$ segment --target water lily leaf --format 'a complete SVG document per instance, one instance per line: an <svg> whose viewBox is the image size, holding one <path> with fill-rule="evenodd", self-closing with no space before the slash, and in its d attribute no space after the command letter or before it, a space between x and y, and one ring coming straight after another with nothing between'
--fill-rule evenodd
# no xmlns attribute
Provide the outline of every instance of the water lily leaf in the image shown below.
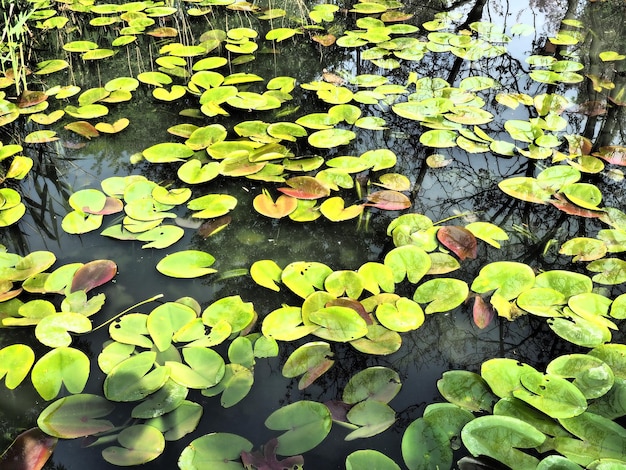
<svg viewBox="0 0 626 470"><path fill-rule="evenodd" d="M522 263L504 261L491 263L482 268L478 277L475 278L471 286L472 291L479 293L484 293L495 289L497 294L506 300L512 300L524 291L531 288L535 282L535 278L534 271L529 266Z"/></svg>
<svg viewBox="0 0 626 470"><path fill-rule="evenodd" d="M154 248L161 249L172 245L182 238L184 234L184 230L178 226L170 225L159 225L158 227L141 233L134 238L137 240L147 242L146 244L142 245L142 249L149 248Z"/></svg>
<svg viewBox="0 0 626 470"><path fill-rule="evenodd" d="M137 314L127 314L111 323L109 329L109 333L112 339L121 343L138 346L146 348L152 348L154 343L147 337L149 333L147 329L147 315L135 313Z"/></svg>
<svg viewBox="0 0 626 470"><path fill-rule="evenodd" d="M394 410L388 404L373 400L366 400L355 405L348 411L347 416L349 422L360 427L348 434L345 438L346 442L359 438L371 437L380 433L389 428L394 423L396 419Z"/></svg>
<svg viewBox="0 0 626 470"><path fill-rule="evenodd" d="M275 28L271 30L266 34L265 39L274 41L279 42L294 36L298 31L294 29L290 28L286 28Z"/></svg>
<svg viewBox="0 0 626 470"><path fill-rule="evenodd" d="M209 348L188 346L183 349L183 354L186 364L176 361L166 361L164 365L171 370L170 375L171 379L183 386L196 389L204 389L217 385L224 376L225 370L225 364L223 358L216 352Z"/></svg>
<svg viewBox="0 0 626 470"><path fill-rule="evenodd" d="M120 132L130 125L130 121L126 118L120 118L112 124L104 123L106 122L100 122L95 125L95 129L101 133L112 134Z"/></svg>
<svg viewBox="0 0 626 470"><path fill-rule="evenodd" d="M343 121L349 124L355 124L361 115L362 112L361 109L356 106L349 104L339 104L331 107L328 111L328 115L337 123Z"/></svg>
<svg viewBox="0 0 626 470"><path fill-rule="evenodd" d="M248 394L254 382L254 378L252 370L240 364L234 363L226 365L225 372L223 377L219 384L201 391L204 396L214 396L220 393L222 394L220 401L221 405L225 408L231 407L243 400Z"/></svg>
<svg viewBox="0 0 626 470"><path fill-rule="evenodd" d="M342 145L347 145L356 137L355 133L349 130L334 128L330 129L320 130L309 135L308 140L309 144L314 147L330 149ZM298 120L295 122L302 125L306 125Z"/></svg>
<svg viewBox="0 0 626 470"><path fill-rule="evenodd" d="M82 53L91 50L97 49L98 46L97 43L90 41L72 41L66 43L62 46L65 51L71 52L75 52Z"/></svg>
<svg viewBox="0 0 626 470"><path fill-rule="evenodd" d="M58 440L56 437L49 436L36 426L19 434L7 449L0 456L0 464L4 470L41 470L52 454Z"/></svg>
<svg viewBox="0 0 626 470"><path fill-rule="evenodd" d="M67 347L59 347L50 351L40 358L34 366L31 375L33 385L44 400L50 400L57 396L63 384L70 393L81 393L86 384L89 374L90 362L87 356L79 350Z"/></svg>
<svg viewBox="0 0 626 470"><path fill-rule="evenodd" d="M250 269L250 274L253 280L258 284L269 289L276 291L280 290L276 282L280 281L282 270L273 260L260 260L253 263Z"/></svg>
<svg viewBox="0 0 626 470"><path fill-rule="evenodd" d="M508 240L509 238L505 231L493 224L486 222L474 222L465 226L465 229L469 230L474 236L497 248L501 247L499 241Z"/></svg>
<svg viewBox="0 0 626 470"><path fill-rule="evenodd" d="M330 195L330 190L316 178L309 176L296 176L285 181L289 188L282 187L277 189L282 193L294 198L303 199L317 199Z"/></svg>
<svg viewBox="0 0 626 470"><path fill-rule="evenodd" d="M147 329L157 349L162 352L167 350L170 346L172 342L172 338L176 333L180 329L186 325L197 317L196 313L192 308L177 302L166 302L153 309L148 316L146 324Z"/></svg>
<svg viewBox="0 0 626 470"><path fill-rule="evenodd" d="M566 297L560 292L552 288L544 287L537 287L526 290L519 295L516 302L518 306L535 315L546 317L556 317L561 316L560 307L566 303Z"/></svg>
<svg viewBox="0 0 626 470"><path fill-rule="evenodd" d="M324 440L330 431L332 420L329 409L321 403L303 400L292 403L273 412L265 421L266 427L273 430L285 430L287 431L278 437L278 454L283 455L298 455L315 447Z"/></svg>
<svg viewBox="0 0 626 470"><path fill-rule="evenodd" d="M47 60L37 63L37 69L34 73L40 75L45 75L53 73L64 69L69 67L69 63L67 61L60 59L55 59L51 60Z"/></svg>
<svg viewBox="0 0 626 470"><path fill-rule="evenodd" d="M596 186L588 183L575 183L566 185L560 190L571 202L586 209L594 210L598 210L598 205L602 200L602 193Z"/></svg>
<svg viewBox="0 0 626 470"><path fill-rule="evenodd" d="M621 60L626 59L626 55L620 54L618 52L614 51L603 51L599 53L599 55L600 59L604 62L611 61L617 61Z"/></svg>
<svg viewBox="0 0 626 470"><path fill-rule="evenodd" d="M201 184L215 179L220 173L220 166L218 162L211 162L204 164L199 160L195 159L191 159L180 166L177 172L178 177L184 182L190 184Z"/></svg>
<svg viewBox="0 0 626 470"><path fill-rule="evenodd" d="M100 134L96 128L93 125L86 121L75 121L63 126L63 129L74 132L77 134L90 139L93 137L98 137Z"/></svg>
<svg viewBox="0 0 626 470"><path fill-rule="evenodd" d="M347 456L345 465L347 470L356 470L368 467L368 466L382 470L400 470L400 467L390 458L378 451L370 449L365 450L358 450L353 452Z"/></svg>
<svg viewBox="0 0 626 470"><path fill-rule="evenodd" d="M112 401L127 402L140 400L160 389L165 384L169 377L171 368L162 366L155 366L155 361L158 353L151 351L144 351L128 358L115 366L107 376L104 382L104 391L106 398Z"/></svg>
<svg viewBox="0 0 626 470"><path fill-rule="evenodd" d="M194 154L193 150L185 145L180 143L161 143L152 146L144 150L142 153L145 159L152 163L165 163L182 161L190 157Z"/></svg>
<svg viewBox="0 0 626 470"><path fill-rule="evenodd" d="M342 396L343 402L354 405L361 402L370 400L384 403L388 403L399 393L401 386L401 381L397 372L386 367L378 366L374 366L363 370L353 375L345 386Z"/></svg>
<svg viewBox="0 0 626 470"><path fill-rule="evenodd" d="M358 272L359 275L364 288L373 294L379 294L381 289L385 292L393 292L395 289L394 277L392 269L390 267L380 263L372 262L367 262L359 267Z"/></svg>
<svg viewBox="0 0 626 470"><path fill-rule="evenodd" d="M281 278L282 282L291 290L302 298L306 298L315 291L315 288L319 289L323 289L325 279L334 271L324 264L316 262L305 262L301 261L292 263L285 267L282 273Z"/></svg>
<svg viewBox="0 0 626 470"><path fill-rule="evenodd" d="M422 418L418 418L409 425L404 432L401 446L403 459L409 470L425 470L428 468L450 468L453 463L453 457L448 436L442 428L433 423Z"/></svg>
<svg viewBox="0 0 626 470"><path fill-rule="evenodd" d="M209 267L215 262L215 258L208 253L198 250L185 250L171 254L160 260L155 268L164 275L176 278L194 278L217 272L216 270Z"/></svg>
<svg viewBox="0 0 626 470"><path fill-rule="evenodd" d="M196 429L203 412L203 408L196 403L191 402L187 400L184 400L172 410L164 414L148 419L146 424L154 427L163 433L166 441L172 441L180 439ZM176 384L177 390L185 390L187 389ZM134 409L136 409L144 403L144 402ZM174 383L172 380L167 383Z"/></svg>
<svg viewBox="0 0 626 470"><path fill-rule="evenodd" d="M344 206L345 202L342 197L336 197L328 198L321 204L319 210L326 218L334 222L338 222L348 220L359 216L364 211L364 205L354 205L347 207Z"/></svg>
<svg viewBox="0 0 626 470"><path fill-rule="evenodd" d="M400 283L406 276L411 283L417 283L427 273L430 268L431 262L430 258L426 252L422 249L412 245L397 247L390 251L385 257L384 264L392 269L394 276L394 282Z"/></svg>
<svg viewBox="0 0 626 470"><path fill-rule="evenodd" d="M291 353L284 365L282 371L283 377L292 378L302 375L298 385L298 389L302 390L306 388L322 375L334 364L333 353L328 343L321 341L307 343L299 347Z"/></svg>
<svg viewBox="0 0 626 470"><path fill-rule="evenodd" d="M223 433L211 433L200 437L192 441L181 453L178 463L181 470L195 470L203 468L209 468L217 470L226 470L242 466L237 462L233 462L239 460L242 452L250 452L254 446L246 439L235 434Z"/></svg>
<svg viewBox="0 0 626 470"><path fill-rule="evenodd" d="M363 282L359 274L353 271L342 270L344 271L336 271L332 273L325 279L324 284L326 291L335 296L339 297L345 293L349 297L353 299L358 299L363 291Z"/></svg>
<svg viewBox="0 0 626 470"><path fill-rule="evenodd" d="M547 190L538 180L528 177L516 177L506 179L497 184L502 191L511 196L524 201L541 204L545 204L552 196L552 191Z"/></svg>
<svg viewBox="0 0 626 470"><path fill-rule="evenodd" d="M77 107L69 105L65 107L65 112L71 116L78 119L89 119L98 118L107 115L109 111L107 107L101 104L90 104L83 106Z"/></svg>
<svg viewBox="0 0 626 470"><path fill-rule="evenodd" d="M425 314L450 311L462 304L466 300L469 293L469 288L465 282L459 279L447 278L435 278L419 285L413 296L413 300L421 304L428 303L425 309Z"/></svg>
<svg viewBox="0 0 626 470"><path fill-rule="evenodd" d="M136 79L143 83L157 87L161 87L172 83L172 78L168 75L164 73L155 71L150 71L146 72L143 72L137 75Z"/></svg>
<svg viewBox="0 0 626 470"><path fill-rule="evenodd" d="M240 73L234 73L227 76L224 80L223 85L232 85L262 81L264 79L258 75L251 73L246 73L242 72Z"/></svg>
<svg viewBox="0 0 626 470"><path fill-rule="evenodd" d="M214 302L205 309L202 314L202 319L205 324L212 327L216 326L223 320L227 321L231 326L233 333L238 332L245 329L255 320L256 314L252 303L243 301L239 295L225 297Z"/></svg>
<svg viewBox="0 0 626 470"><path fill-rule="evenodd" d="M561 419L576 416L584 412L587 407L587 402L584 396L580 390L568 380L551 375L545 375L539 372L530 372L520 376L520 381L523 387L513 391L513 396L522 400L553 418Z"/></svg>
<svg viewBox="0 0 626 470"><path fill-rule="evenodd" d="M368 202L363 205L369 206L384 210L403 210L408 208L411 206L411 202L409 198L400 192L391 190L382 190L371 193L366 196Z"/></svg>
<svg viewBox="0 0 626 470"><path fill-rule="evenodd" d="M336 86L334 85L329 87L317 90L317 95L321 100L326 102L330 104L337 105L349 103L353 99L353 94L351 90L346 87L342 86Z"/></svg>
<svg viewBox="0 0 626 470"><path fill-rule="evenodd" d="M422 134L419 139L422 144L429 147L440 148L447 148L456 146L457 133L450 130L440 129L426 131Z"/></svg>
<svg viewBox="0 0 626 470"><path fill-rule="evenodd" d="M567 300L571 296L579 294L591 292L593 285L592 281L589 277L582 274L563 270L551 270L539 274L536 278L534 287L542 287L551 288L563 294Z"/></svg>
<svg viewBox="0 0 626 470"><path fill-rule="evenodd" d="M405 332L419 328L424 323L424 313L418 304L406 298L400 298L395 304L389 303L383 303L376 308L376 317L381 324L392 331Z"/></svg>
<svg viewBox="0 0 626 470"><path fill-rule="evenodd" d="M434 403L426 406L423 415L423 419L429 423L443 430L448 436L450 442L450 446L453 450L457 450L461 447L460 436L461 430L467 423L475 418L474 414L469 411L451 403Z"/></svg>
<svg viewBox="0 0 626 470"><path fill-rule="evenodd" d="M287 216L296 210L298 203L297 199L284 194L279 196L275 202L266 190L263 190L263 193L256 196L253 201L253 206L256 211L265 216L278 219Z"/></svg>
<svg viewBox="0 0 626 470"><path fill-rule="evenodd" d="M117 274L117 266L113 261L107 260L94 260L79 267L74 274L71 284L70 292L75 292L79 290L83 290L87 292L94 288L104 284L112 279Z"/></svg>
<svg viewBox="0 0 626 470"><path fill-rule="evenodd" d="M547 437L533 426L519 419L506 416L494 416L483 416L470 421L463 429L461 434L464 445L475 456L484 455L494 458L512 468L521 469L536 468L539 462L537 458L518 449L534 448L540 446ZM508 444L502 445L503 440Z"/></svg>
<svg viewBox="0 0 626 470"><path fill-rule="evenodd" d="M205 58L204 58L194 63L192 69L195 71L209 70L218 68L223 66L227 64L228 62L227 58L214 56Z"/></svg>
<svg viewBox="0 0 626 470"><path fill-rule="evenodd" d="M477 412L482 411L491 411L493 404L497 401L497 397L493 394L486 381L479 375L472 372L461 370L445 371L440 379L437 382L437 388L447 401L468 410Z"/></svg>
<svg viewBox="0 0 626 470"><path fill-rule="evenodd" d="M350 342L353 347L359 351L367 354L380 355L388 355L394 353L400 348L402 341L401 337L397 332L389 330L381 325L374 324L372 325L368 325L368 332L365 336Z"/></svg>
<svg viewBox="0 0 626 470"><path fill-rule="evenodd" d="M573 378L573 384L584 394L587 399L592 399L601 397L610 390L614 383L614 374L610 367L603 360L587 354L568 354L556 358L549 363L546 368L546 373L555 376L568 379Z"/></svg>
<svg viewBox="0 0 626 470"><path fill-rule="evenodd" d="M159 87L152 90L153 97L161 101L171 102L183 97L186 93L186 88L180 85L172 85L170 91L163 87Z"/></svg>
<svg viewBox="0 0 626 470"><path fill-rule="evenodd" d="M62 312L46 316L39 321L35 330L35 334L38 340L43 344L52 348L65 347L70 345L72 341L72 336L67 332L81 333L85 333L92 330L91 321L86 317L80 313L70 312Z"/></svg>
<svg viewBox="0 0 626 470"><path fill-rule="evenodd" d="M263 320L262 329L263 335L281 341L293 341L302 338L318 329L320 326L311 324L307 325L303 325L302 310L298 307L284 306L269 313Z"/></svg>
<svg viewBox="0 0 626 470"><path fill-rule="evenodd" d="M366 321L352 308L340 306L330 306L311 312L308 317L311 322L322 327L314 331L313 334L324 339L340 342L347 342L365 336L368 330Z"/></svg>
<svg viewBox="0 0 626 470"><path fill-rule="evenodd" d="M559 250L559 253L566 255L573 256L572 262L583 261L592 261L604 257L607 252L607 246L600 240L594 238L582 237L576 237L566 241Z"/></svg>
<svg viewBox="0 0 626 470"><path fill-rule="evenodd" d="M14 344L5 347L0 350L0 364L3 364L0 368L0 378L5 377L5 385L8 389L13 390L24 380L31 368L35 360L35 354L29 346L22 344ZM0 458L0 463L3 461Z"/></svg>
<svg viewBox="0 0 626 470"><path fill-rule="evenodd" d="M114 465L123 466L131 466L143 464L153 460L162 454L165 448L165 439L162 433L157 429L151 426L143 424L135 424L124 429L118 434L117 439L122 447L116 446L111 446L103 449L102 454L103 458L108 462Z"/></svg>
<svg viewBox="0 0 626 470"><path fill-rule="evenodd" d="M598 346L611 340L611 333L607 326L596 321L589 320L577 315L569 309L565 308L564 313L568 315L568 318L550 318L547 323L550 328L559 336L574 344L585 347L593 348Z"/></svg>
<svg viewBox="0 0 626 470"><path fill-rule="evenodd" d="M59 139L56 132L51 130L42 130L38 131L35 131L25 136L24 141L26 143L46 143L55 141Z"/></svg>
<svg viewBox="0 0 626 470"><path fill-rule="evenodd" d="M37 420L37 424L42 431L51 436L68 439L88 436L112 430L114 427L112 423L106 420L97 419L110 414L115 407L111 402L100 396L89 394L77 394L62 398L52 403L41 412Z"/></svg>
<svg viewBox="0 0 626 470"><path fill-rule="evenodd" d="M286 140L294 142L296 141L298 137L303 137L307 136L307 131L301 126L297 124L288 122L277 122L270 124L267 128L267 133L273 137L283 140Z"/></svg>
<svg viewBox="0 0 626 470"><path fill-rule="evenodd" d="M465 260L467 258L475 259L477 255L477 242L475 237L471 231L463 227L457 226L442 226L437 232L437 238L445 247L449 249L457 255L461 261Z"/></svg>

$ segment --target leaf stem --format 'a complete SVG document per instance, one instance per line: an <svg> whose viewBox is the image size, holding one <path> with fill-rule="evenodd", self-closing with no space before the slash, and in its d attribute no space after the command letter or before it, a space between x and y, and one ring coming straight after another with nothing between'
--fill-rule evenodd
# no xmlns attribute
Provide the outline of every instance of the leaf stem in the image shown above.
<svg viewBox="0 0 626 470"><path fill-rule="evenodd" d="M90 331L91 332L95 331L103 327L132 310L133 309L148 303L162 298L165 294L158 294L150 298L146 299L131 306L121 312Z"/></svg>

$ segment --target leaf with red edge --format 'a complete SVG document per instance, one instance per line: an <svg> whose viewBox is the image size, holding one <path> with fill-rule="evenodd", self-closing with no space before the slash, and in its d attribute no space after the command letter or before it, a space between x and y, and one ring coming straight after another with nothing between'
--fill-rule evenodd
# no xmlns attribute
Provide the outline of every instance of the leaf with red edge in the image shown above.
<svg viewBox="0 0 626 470"><path fill-rule="evenodd" d="M576 205L572 203L567 200L563 196L559 194L555 194L556 200L551 200L549 201L553 206L569 215L575 215L588 218L598 218L604 215L604 211L595 211L583 208Z"/></svg>
<svg viewBox="0 0 626 470"><path fill-rule="evenodd" d="M375 207L384 210L403 210L408 208L412 205L410 199L405 195L399 192L391 190L381 190L367 195L368 203L363 204L366 206Z"/></svg>
<svg viewBox="0 0 626 470"><path fill-rule="evenodd" d="M97 137L100 135L97 129L93 125L86 121L76 121L71 123L64 126L64 129L69 130L73 132L89 139L93 137Z"/></svg>
<svg viewBox="0 0 626 470"><path fill-rule="evenodd" d="M94 288L104 284L112 279L117 274L117 266L113 261L107 260L95 260L85 264L77 270L73 277L70 292L74 292L79 290L83 290L86 292Z"/></svg>
<svg viewBox="0 0 626 470"><path fill-rule="evenodd" d="M326 303L324 307L336 306L340 306L350 308L354 310L365 320L366 324L371 325L373 324L372 318L367 312L361 302L357 300L348 298L338 298Z"/></svg>
<svg viewBox="0 0 626 470"><path fill-rule="evenodd" d="M297 199L286 195L280 195L274 203L273 199L265 189L263 193L256 196L253 201L253 206L257 212L268 217L279 219L288 215L296 209L297 205Z"/></svg>
<svg viewBox="0 0 626 470"><path fill-rule="evenodd" d="M46 434L38 427L34 427L21 433L12 443L9 447L0 457L0 467L3 470L40 470L45 464L51 456L58 439Z"/></svg>
<svg viewBox="0 0 626 470"><path fill-rule="evenodd" d="M487 327L491 322L495 316L495 312L493 307L492 307L491 303L485 301L482 296L479 295L475 296L473 310L473 320L478 328L483 329Z"/></svg>
<svg viewBox="0 0 626 470"><path fill-rule="evenodd" d="M257 470L294 470L297 468L302 468L304 464L304 458L300 455L291 456L279 461L277 458L276 452L278 445L278 440L274 437L263 446L263 452L257 451L249 452L243 451L241 454L241 459L245 468L254 468Z"/></svg>
<svg viewBox="0 0 626 470"><path fill-rule="evenodd" d="M289 196L300 199L317 199L328 196L330 193L330 189L317 179L310 176L298 176L289 179L285 182L290 188L278 188L279 191Z"/></svg>
<svg viewBox="0 0 626 470"><path fill-rule="evenodd" d="M606 146L600 148L598 152L594 152L592 155L602 159L612 164L622 166L626 166L626 146Z"/></svg>
<svg viewBox="0 0 626 470"><path fill-rule="evenodd" d="M463 227L457 226L442 226L437 232L437 238L445 247L449 249L457 255L461 261L465 260L467 258L475 259L477 255L477 241L475 236L470 231Z"/></svg>
<svg viewBox="0 0 626 470"><path fill-rule="evenodd" d="M45 93L40 91L33 91L25 90L18 99L16 104L20 108L26 108L34 106L43 102L47 100L49 96Z"/></svg>
<svg viewBox="0 0 626 470"><path fill-rule="evenodd" d="M348 411L354 406L345 402L340 400L329 400L323 403L330 410L333 421L340 422L345 424L349 423L347 416Z"/></svg>

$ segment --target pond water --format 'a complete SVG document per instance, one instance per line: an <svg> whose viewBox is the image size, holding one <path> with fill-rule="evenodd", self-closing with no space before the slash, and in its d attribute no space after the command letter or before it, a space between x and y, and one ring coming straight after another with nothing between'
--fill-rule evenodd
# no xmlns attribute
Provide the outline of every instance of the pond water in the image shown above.
<svg viewBox="0 0 626 470"><path fill-rule="evenodd" d="M625 145L624 106L600 105L603 94L593 90L590 79L570 83L537 81L530 78L529 56L553 54L556 47L548 40L564 28L563 19L580 21L587 33L575 57L586 66L580 74L610 75L618 89L626 84L624 61L604 63L598 59L598 50L626 51L624 1L533 1L481 0L453 2L404 0L401 10L412 15L403 23L420 27L418 32L405 35L425 41L428 33L422 25L446 11L453 20L448 31L467 31L473 22L491 22L511 36L504 54L467 61L449 52L426 52L422 60L399 60L398 67L386 68L362 56L366 47L323 46L311 39L311 31L276 43L262 39L271 28L290 27L318 2L259 2L263 8L284 8L289 15L271 20L258 19L259 14L213 6L213 13L198 17L178 14L158 19L158 24L183 30L191 42L210 29L249 28L260 31L252 61L217 69L223 75L244 71L268 79L284 76L296 78L289 114L274 110L229 108L230 115L189 117L180 111L197 107L197 97L189 96L169 103L153 98L151 86L142 83L129 101L112 105L107 123L126 117L131 123L123 132L89 139L64 129L65 121L51 125L61 139L47 144L25 145L24 154L35 161L31 174L18 184L28 210L19 223L0 230L0 240L10 252L22 254L45 249L55 253L58 265L101 259L113 260L119 268L115 280L96 289L106 295L106 304L92 320L98 325L134 304L161 293L166 302L188 295L204 306L232 294L252 303L260 319L284 304L298 304L296 296L259 287L245 272L253 262L270 258L281 267L297 261L321 262L336 270L355 270L367 262L381 262L394 245L386 232L388 224L402 213L420 213L436 221L448 219L463 225L475 220L490 222L506 230L510 237L499 250L480 243L476 260L465 260L454 276L470 283L484 264L499 260L520 261L538 270L559 268L585 271L548 244L594 232L602 225L592 219L569 217L548 205L530 204L502 193L497 184L507 177L536 175L547 164L521 156L506 157L454 147L430 148L419 140L427 129L419 121L406 119L391 111L396 95L375 105L354 102L366 116L384 119L384 130L354 128L357 137L346 145L317 148L300 139L290 147L297 156L320 155L326 160L345 155L358 156L372 149L390 149L398 160L388 171L408 177L411 208L403 212L370 208L365 216L336 223L322 217L311 223L265 217L253 210L253 199L265 189L277 198L276 183L237 177L220 177L192 187L194 198L209 193L230 194L238 200L228 227L207 238L188 227L182 239L165 249L141 249L141 242L116 240L95 231L78 235L66 234L60 224L69 211L68 196L82 189L100 188L100 182L112 176L141 175L162 185L185 186L177 177L178 163L135 162L136 155L160 142L181 141L167 132L172 126L192 122L198 126L221 123L233 137L233 127L244 120L282 121L326 111L331 105L301 86L326 80L349 80L362 74L384 75L391 84L405 85L410 77L437 77L456 87L467 77L490 77L499 85L475 92L495 118L479 127L495 139L511 140L504 128L505 121L530 119L527 106L512 109L497 102L499 92L536 94L558 92L574 103L562 116L568 121L563 133L580 134L601 145ZM305 390L298 390L297 380L282 376L281 368L293 350L305 341L281 344L279 357L257 360L254 369L255 382L248 396L231 408L220 407L219 400L191 392L189 398L204 406L204 414L197 429L179 441L168 442L164 454L141 468L174 468L183 449L195 438L214 431L241 434L258 447L278 434L266 428L263 421L276 409L299 400L325 401L339 398L349 378L358 371L378 364L398 371L403 387L390 404L396 413L396 423L378 436L346 442L347 430L335 424L323 444L304 454L306 469L344 469L346 456L357 449L376 449L402 464L401 437L409 423L421 416L426 404L443 401L435 385L443 372L453 369L478 371L482 362L491 357L513 357L541 368L556 355L574 348L554 335L541 317L523 316L512 322L497 319L481 330L472 321L472 303L465 303L451 312L427 315L423 327L402 335L402 348L388 356L363 355L347 345L334 343L335 365ZM64 58L72 63L69 69L40 77L34 86L77 85L83 90L101 86L114 78L155 70L159 50L172 39L142 36L110 58L85 61L61 48L64 42L81 39L107 45L119 35L119 25L97 28L86 23L95 15L72 13L77 30L47 33L37 53L41 59ZM27 383L12 391L0 386L0 449L7 447L17 430L35 425L38 414L48 405ZM188 249L201 250L214 255L217 273L195 279L177 279L163 276L154 266L168 254ZM81 440L61 440L46 468L84 469L87 461L92 470L116 468L102 459L100 447L83 448ZM91 378L84 392L101 394L105 376L94 361L108 337L104 329L75 339L74 345L92 358ZM592 175L591 180L603 189L603 205L624 209L624 182ZM333 23L338 37L364 16L349 11L353 2L338 1ZM0 128L1 141L7 145L42 127L25 119ZM39 353L46 351L27 329L4 329L0 331L0 347L26 341ZM110 420L122 424L128 417L132 405L119 405ZM339 191L347 207L363 199L352 188ZM427 164L427 157L437 153L452 161L442 169ZM116 215L106 216L102 229L119 222ZM511 34L517 24L529 26L525 34ZM187 219L191 212L180 205L175 214ZM252 82L249 91L261 92L265 87ZM200 3L174 4L182 11ZM238 55L221 50L231 61ZM55 106L62 109L75 98ZM364 172L363 181L374 175ZM51 7L63 9L61 1Z"/></svg>

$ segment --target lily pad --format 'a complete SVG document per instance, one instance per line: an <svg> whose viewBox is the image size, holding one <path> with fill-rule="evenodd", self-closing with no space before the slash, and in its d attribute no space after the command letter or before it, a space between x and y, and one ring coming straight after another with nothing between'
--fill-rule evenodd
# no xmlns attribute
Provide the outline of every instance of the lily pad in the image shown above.
<svg viewBox="0 0 626 470"><path fill-rule="evenodd" d="M111 402L100 396L89 394L77 394L62 398L52 403L41 412L37 420L38 427L47 434L55 437L69 439L93 435L97 433L111 431L115 427L110 421L98 419L111 413L115 407Z"/></svg>
<svg viewBox="0 0 626 470"><path fill-rule="evenodd" d="M296 377L302 375L298 385L298 389L302 390L306 388L327 371L335 363L332 358L333 354L328 343L319 341L304 344L291 353L284 365L282 371L283 376L290 378Z"/></svg>
<svg viewBox="0 0 626 470"><path fill-rule="evenodd" d="M197 470L205 468L209 468L217 470L229 470L242 466L237 462L233 461L239 460L242 452L250 452L253 446L251 442L244 438L234 434L224 433L212 433L200 437L192 441L182 452L178 461L178 464L181 470Z"/></svg>
<svg viewBox="0 0 626 470"><path fill-rule="evenodd" d="M136 424L122 430L116 438L122 447L116 446L111 446L106 448L102 451L102 455L105 460L113 465L124 466L131 466L143 464L153 460L162 454L165 448L165 439L162 433L154 427L143 424Z"/></svg>
<svg viewBox="0 0 626 470"><path fill-rule="evenodd" d="M85 386L89 375L90 362L87 356L79 350L68 347L59 347L50 351L40 358L34 366L31 373L33 385L40 395L46 400L50 400L57 396L63 384L70 393L81 393Z"/></svg>
<svg viewBox="0 0 626 470"><path fill-rule="evenodd" d="M194 278L217 272L216 270L209 267L215 262L215 258L208 253L198 250L184 250L168 255L157 263L156 269L164 275L177 278Z"/></svg>

